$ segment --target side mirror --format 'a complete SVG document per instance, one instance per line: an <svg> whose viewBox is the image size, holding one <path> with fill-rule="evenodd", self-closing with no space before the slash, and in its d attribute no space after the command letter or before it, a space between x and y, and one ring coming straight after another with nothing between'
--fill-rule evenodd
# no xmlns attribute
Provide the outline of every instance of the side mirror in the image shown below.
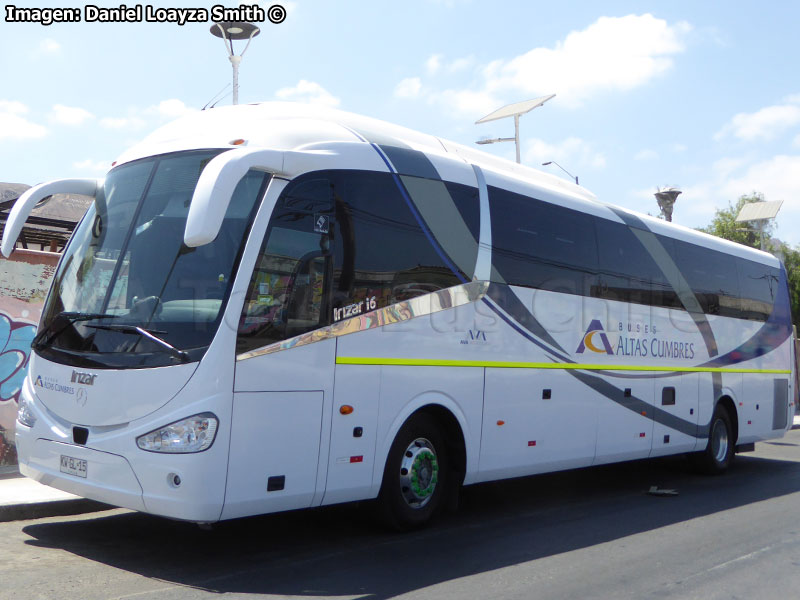
<svg viewBox="0 0 800 600"><path fill-rule="evenodd" d="M239 182L251 168L276 173L282 172L284 153L280 151L242 148L229 150L212 159L204 169L198 181L190 204L184 236L184 244L189 247L198 247L209 243L215 239L220 229L233 194Z"/></svg>
<svg viewBox="0 0 800 600"><path fill-rule="evenodd" d="M10 212L4 231L0 251L4 257L8 258L13 251L18 237L30 213L40 200L57 193L72 193L96 197L98 188L102 187L103 179L62 179L37 185L27 190L16 202Z"/></svg>

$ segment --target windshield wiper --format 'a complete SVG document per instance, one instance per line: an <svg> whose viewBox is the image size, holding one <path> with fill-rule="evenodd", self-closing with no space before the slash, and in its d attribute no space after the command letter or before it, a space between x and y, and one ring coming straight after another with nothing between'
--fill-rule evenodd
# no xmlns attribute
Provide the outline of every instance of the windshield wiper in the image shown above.
<svg viewBox="0 0 800 600"><path fill-rule="evenodd" d="M153 334L156 333L162 334L167 332L152 330L149 331L139 326L120 324L109 324L107 325L86 325L87 327L106 330L139 335L165 348L169 353L178 358L184 363L189 362L189 354L175 347L165 340Z"/></svg>
<svg viewBox="0 0 800 600"><path fill-rule="evenodd" d="M42 349L48 345L65 330L71 325L77 322L105 318L117 318L117 315L102 313L86 313L66 311L62 311L55 316L32 340L31 345L32 349ZM55 323L63 320L67 321L60 329L54 330Z"/></svg>

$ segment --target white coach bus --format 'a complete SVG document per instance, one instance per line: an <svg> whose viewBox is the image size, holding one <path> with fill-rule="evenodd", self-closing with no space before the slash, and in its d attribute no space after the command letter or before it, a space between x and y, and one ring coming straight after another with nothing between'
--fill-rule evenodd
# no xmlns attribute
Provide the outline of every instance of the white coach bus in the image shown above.
<svg viewBox="0 0 800 600"><path fill-rule="evenodd" d="M21 472L47 485L111 504L188 521L207 522L376 497L393 523L408 527L427 521L461 485L633 459L691 452L710 473L726 470L736 450L750 450L756 441L783 436L793 420L794 355L786 271L773 256L599 202L581 186L438 138L344 112L284 104L261 104L219 108L188 116L157 131L119 158L104 180L61 180L33 187L14 206L1 244L8 257L28 213L41 198L57 192L84 193L96 198L62 255L34 343L20 404L16 436Z"/></svg>

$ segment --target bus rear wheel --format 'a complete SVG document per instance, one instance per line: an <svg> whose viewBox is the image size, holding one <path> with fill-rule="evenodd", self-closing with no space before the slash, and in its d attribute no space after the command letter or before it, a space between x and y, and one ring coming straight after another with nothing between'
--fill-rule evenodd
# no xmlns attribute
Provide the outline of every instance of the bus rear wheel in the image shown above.
<svg viewBox="0 0 800 600"><path fill-rule="evenodd" d="M445 497L449 483L449 459L444 439L435 420L427 414L419 413L410 418L399 431L388 454L379 499L379 506L383 520L391 527L397 530L413 529L427 524L439 510Z"/></svg>
<svg viewBox="0 0 800 600"><path fill-rule="evenodd" d="M705 450L695 455L694 462L701 472L711 475L717 475L725 472L733 460L736 441L733 436L733 429L730 416L727 409L719 403L715 409L709 427L709 439Z"/></svg>

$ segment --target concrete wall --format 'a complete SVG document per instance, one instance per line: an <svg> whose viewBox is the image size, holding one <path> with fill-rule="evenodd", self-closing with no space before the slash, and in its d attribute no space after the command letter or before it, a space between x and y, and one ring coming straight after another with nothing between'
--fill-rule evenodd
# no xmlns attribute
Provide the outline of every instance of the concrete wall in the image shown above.
<svg viewBox="0 0 800 600"><path fill-rule="evenodd" d="M19 393L26 373L30 351L30 347L60 255L55 253L17 249L10 259L0 258L0 473L16 469L16 452L13 444Z"/></svg>

